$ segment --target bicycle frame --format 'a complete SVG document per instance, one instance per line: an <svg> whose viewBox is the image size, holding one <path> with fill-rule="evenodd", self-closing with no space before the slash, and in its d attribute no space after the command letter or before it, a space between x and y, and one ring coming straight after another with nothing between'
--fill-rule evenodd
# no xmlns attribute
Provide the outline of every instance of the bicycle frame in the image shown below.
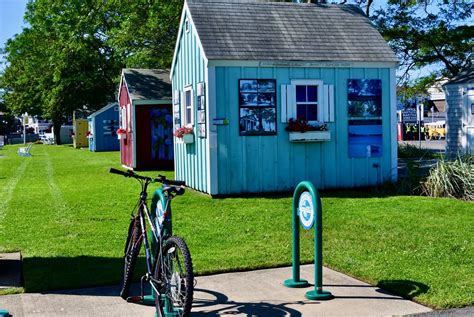
<svg viewBox="0 0 474 317"><path fill-rule="evenodd" d="M141 280L141 295L138 300L147 303L155 302L158 311L173 309L170 300L174 300L160 293L165 286L167 295L170 291L169 280L161 275L171 270L164 264L163 247L169 243L173 244L185 252L187 267L191 267L191 273L185 285L192 284L192 264L189 251L183 240L178 237L172 237L171 200L177 195L182 195L184 191L185 181L167 180L165 176L159 175L156 179L136 174L132 171L122 171L111 168L109 172L129 177L133 177L140 183L141 187L140 197L131 214L131 223L129 228L136 231L130 231L126 245L125 256L124 282L121 295L125 299L137 302L137 298L127 297L131 278L136 259L142 243L144 244L147 269ZM151 203L151 210L147 203L148 192L148 185L159 181L163 185L154 191ZM151 283L151 296L144 296L144 281ZM186 302L186 311L189 312L192 299L192 285L191 293L187 292L186 298L191 299Z"/></svg>
<svg viewBox="0 0 474 317"><path fill-rule="evenodd" d="M138 207L138 211L145 251L147 270L151 277L154 273L154 268L161 252L162 239L163 240L172 235L172 230L171 209L170 205L172 197L168 194L163 192L162 188L156 189L153 195L151 206L152 209L150 213L147 203L147 183L143 184ZM163 222L160 228L157 224L158 218L157 211L160 206L163 211ZM147 221L151 232L147 233ZM151 247L148 237L149 233L151 237ZM152 250L156 250L157 252L153 254ZM157 251L158 246L160 249Z"/></svg>

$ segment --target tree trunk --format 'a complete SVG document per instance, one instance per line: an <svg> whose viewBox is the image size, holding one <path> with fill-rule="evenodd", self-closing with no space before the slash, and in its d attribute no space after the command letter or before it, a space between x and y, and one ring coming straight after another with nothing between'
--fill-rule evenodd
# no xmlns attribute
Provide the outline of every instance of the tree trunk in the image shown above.
<svg viewBox="0 0 474 317"><path fill-rule="evenodd" d="M61 127L63 123L63 120L57 119L59 118L54 118L53 121L54 136L55 142L58 145L62 145L60 135L61 131Z"/></svg>

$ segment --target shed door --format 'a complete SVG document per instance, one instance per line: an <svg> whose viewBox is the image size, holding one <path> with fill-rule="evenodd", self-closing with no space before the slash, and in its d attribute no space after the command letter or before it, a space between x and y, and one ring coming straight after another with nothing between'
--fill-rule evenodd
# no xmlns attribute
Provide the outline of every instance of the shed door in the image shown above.
<svg viewBox="0 0 474 317"><path fill-rule="evenodd" d="M141 105L136 107L137 123L137 147L136 151L137 159L137 169L172 169L174 156L173 149L173 137L172 118L171 105L157 105L151 106Z"/></svg>
<svg viewBox="0 0 474 317"><path fill-rule="evenodd" d="M467 149L468 153L474 154L474 89L470 88L467 92L467 94L465 98L465 109L467 110L466 117L466 125Z"/></svg>

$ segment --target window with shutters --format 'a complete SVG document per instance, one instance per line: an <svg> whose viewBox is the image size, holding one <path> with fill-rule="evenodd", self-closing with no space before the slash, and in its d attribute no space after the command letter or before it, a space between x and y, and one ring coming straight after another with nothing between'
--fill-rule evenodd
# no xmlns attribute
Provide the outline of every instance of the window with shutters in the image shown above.
<svg viewBox="0 0 474 317"><path fill-rule="evenodd" d="M311 124L334 122L334 86L325 84L319 79L293 79L290 84L281 85L281 121L285 123L292 119L301 119L306 121Z"/></svg>
<svg viewBox="0 0 474 317"><path fill-rule="evenodd" d="M310 122L318 120L318 85L311 85L302 84L300 85L295 85L295 92L296 102L295 100L296 108L296 118L305 120Z"/></svg>

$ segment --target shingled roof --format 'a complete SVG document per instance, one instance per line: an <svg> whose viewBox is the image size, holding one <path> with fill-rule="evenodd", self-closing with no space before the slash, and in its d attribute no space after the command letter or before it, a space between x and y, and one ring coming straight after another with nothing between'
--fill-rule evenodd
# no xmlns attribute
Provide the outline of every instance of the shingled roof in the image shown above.
<svg viewBox="0 0 474 317"><path fill-rule="evenodd" d="M381 62L398 62L397 58L378 31L374 28L367 17L358 7L350 5L333 5L311 4L232 0L223 1L203 0L188 0L187 4L205 53L208 59L240 60L279 60L302 61L346 61Z"/></svg>
<svg viewBox="0 0 474 317"><path fill-rule="evenodd" d="M452 85L463 84L470 83L474 83L474 66L469 67L471 68L465 70L461 72L456 76L452 79L444 84L443 86Z"/></svg>
<svg viewBox="0 0 474 317"><path fill-rule="evenodd" d="M123 69L122 73L128 88L129 95L132 100L172 100L172 88L169 76L170 72L168 70L152 69Z"/></svg>

